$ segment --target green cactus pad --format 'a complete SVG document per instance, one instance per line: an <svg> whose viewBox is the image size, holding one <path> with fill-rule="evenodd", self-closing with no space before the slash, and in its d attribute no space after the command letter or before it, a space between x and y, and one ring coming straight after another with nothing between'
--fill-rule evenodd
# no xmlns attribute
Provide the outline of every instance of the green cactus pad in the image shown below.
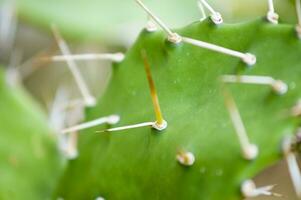
<svg viewBox="0 0 301 200"><path fill-rule="evenodd" d="M60 173L62 164L58 154L54 139L50 134L50 130L41 112L28 96L24 93L22 89L9 86L5 83L2 70L0 73L0 149L0 200L23 199L39 200L42 199L49 199L52 193Z"/></svg>
<svg viewBox="0 0 301 200"><path fill-rule="evenodd" d="M239 51L254 53L257 57L257 64L249 68L237 58L232 57L182 43L176 46L166 41L166 36L161 32L150 33L143 31L134 45L129 51L121 64L114 66L112 79L106 93L95 108L87 110L87 121L112 114L120 114L121 122L115 127L155 120L150 94L140 51L146 51L165 120L168 122L168 128L160 133L148 127L111 133L98 133L94 131L105 130L108 126L102 126L84 131L80 135L79 158L71 162L58 188L57 196L66 199L94 199L99 196L107 200L128 199L179 199L228 200L241 199L240 186L245 179L252 178L264 169L282 158L281 147L282 140L285 135L293 134L300 120L289 116L288 111L300 98L301 74L301 41L297 39L293 25L272 25L261 19L240 24L215 26L208 20L197 22L177 31L181 35L213 43ZM265 75L282 80L288 84L289 90L286 94L281 96L274 94L269 86L238 84L228 85L239 109L251 142L259 146L259 157L252 161L243 160L237 137L224 102L219 77L225 74ZM176 155L181 150L192 152L196 159L194 165L186 168L177 162Z"/></svg>

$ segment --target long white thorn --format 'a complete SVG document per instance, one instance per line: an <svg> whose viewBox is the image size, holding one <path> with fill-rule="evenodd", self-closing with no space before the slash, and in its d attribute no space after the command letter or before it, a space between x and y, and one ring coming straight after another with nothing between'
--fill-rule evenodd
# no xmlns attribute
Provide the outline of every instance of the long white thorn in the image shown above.
<svg viewBox="0 0 301 200"><path fill-rule="evenodd" d="M283 150L287 163L292 182L295 189L296 193L299 198L301 198L301 174L298 164L296 156L292 149L293 141L292 137L286 137L283 143Z"/></svg>
<svg viewBox="0 0 301 200"><path fill-rule="evenodd" d="M107 53L103 53L105 54L90 54L66 55L58 55L50 57L49 59L54 62L58 62L71 60L75 61L96 60L109 60L115 62L119 62L123 61L124 57L124 54L122 53L111 53L113 54ZM45 59L48 60L47 56Z"/></svg>
<svg viewBox="0 0 301 200"><path fill-rule="evenodd" d="M222 24L223 23L223 19L220 13L215 11L209 4L206 0L199 0L209 11L211 13L210 17L213 22L218 25L218 24Z"/></svg>
<svg viewBox="0 0 301 200"><path fill-rule="evenodd" d="M300 40L301 38L301 4L300 0L295 0L295 4L297 17L298 24L297 22L296 29L297 35L299 38Z"/></svg>
<svg viewBox="0 0 301 200"><path fill-rule="evenodd" d="M114 128L109 129L101 131L97 131L98 133L109 132L113 132L122 131L126 130L139 128L144 127L154 127L156 124L156 122L143 122L145 123L133 124L135 125L130 125Z"/></svg>
<svg viewBox="0 0 301 200"><path fill-rule="evenodd" d="M267 19L268 21L274 24L278 24L279 16L275 11L274 7L274 3L273 0L268 0L268 6L269 10L268 8Z"/></svg>
<svg viewBox="0 0 301 200"><path fill-rule="evenodd" d="M288 88L287 84L280 80L275 80L274 78L267 76L259 76L237 75L223 75L222 77L221 75L221 80L226 83L237 83L250 84L265 85L269 85L275 93L281 95L285 94L288 90Z"/></svg>
<svg viewBox="0 0 301 200"><path fill-rule="evenodd" d="M155 15L153 13L141 0L136 0L136 1L140 6L154 21L165 31L168 36L168 40L171 42L176 43L180 43L182 39L177 33L172 32L170 28L169 28Z"/></svg>
<svg viewBox="0 0 301 200"><path fill-rule="evenodd" d="M255 144L251 144L249 141L248 135L242 120L238 109L234 100L232 96L229 92L224 89L225 102L232 122L240 144L244 158L248 160L252 160L256 158L257 157L259 152L258 148Z"/></svg>
<svg viewBox="0 0 301 200"><path fill-rule="evenodd" d="M100 118L92 121L77 125L73 127L67 128L61 131L64 135L65 134L86 129L97 126L102 124L107 123L112 125L118 123L120 119L121 118L117 115L110 115L112 116L104 117Z"/></svg>
<svg viewBox="0 0 301 200"><path fill-rule="evenodd" d="M200 20L201 21L205 20L207 18L206 13L204 9L203 3L199 0L197 2L199 10L200 10L202 16Z"/></svg>
<svg viewBox="0 0 301 200"><path fill-rule="evenodd" d="M207 49L221 53L232 56L240 58L244 62L249 65L254 65L256 62L256 58L253 54L247 53L243 53L233 50L226 48L213 44L212 44L198 40L186 37L184 37L182 38L183 42L199 47Z"/></svg>
<svg viewBox="0 0 301 200"><path fill-rule="evenodd" d="M70 58L66 59L69 68L74 77L77 84L84 99L86 105L89 106L93 106L96 104L96 100L95 99L91 94L75 62L72 58ZM71 55L70 50L68 46L62 37L59 31L55 25L52 25L52 30L59 47L63 55L63 56L67 56Z"/></svg>
<svg viewBox="0 0 301 200"><path fill-rule="evenodd" d="M280 197L283 195L276 193L275 193L271 191L275 186L276 185L271 185L258 188L256 187L255 183L251 180L247 180L243 182L241 186L241 191L244 196L244 197L248 198L252 198L264 195L267 196L273 196Z"/></svg>

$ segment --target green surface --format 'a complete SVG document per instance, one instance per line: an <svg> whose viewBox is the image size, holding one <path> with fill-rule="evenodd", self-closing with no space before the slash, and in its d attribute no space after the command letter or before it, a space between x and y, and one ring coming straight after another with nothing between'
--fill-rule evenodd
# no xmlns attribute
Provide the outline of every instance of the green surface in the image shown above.
<svg viewBox="0 0 301 200"><path fill-rule="evenodd" d="M17 0L20 17L26 21L50 31L50 23L56 23L66 37L77 39L95 40L110 44L120 45L136 36L136 33L146 24L146 15L134 0L41 0ZM173 27L181 27L202 17L195 0L166 0L162 1L156 0L144 0L145 4L154 11L154 13L162 18L169 25ZM213 0L207 0L214 8L214 9L222 13L226 22L240 21L244 19L247 19L265 15L267 12L267 1L259 0L225 0L221 1ZM294 8L290 5L288 0L274 0L276 10L280 15L280 22L291 22L296 18Z"/></svg>
<svg viewBox="0 0 301 200"><path fill-rule="evenodd" d="M125 60L119 65L114 66L114 72L108 89L96 108L87 110L87 120L112 114L120 114L121 120L119 126L155 120L149 91L140 52L143 48L147 52L163 113L169 125L165 131L159 133L147 127L114 133L94 133L107 127L103 126L85 131L80 135L79 158L71 162L58 187L57 195L66 199L94 199L99 195L108 200L129 199L179 199L228 200L241 199L240 185L243 180L251 178L281 158L281 143L284 135L293 134L299 120L287 116L286 111L292 107L300 96L301 76L301 42L296 37L293 26L269 24L261 19L246 23L214 27L209 20L194 23L177 31L183 35L217 44L240 51L254 53L257 57L257 64L250 68L246 67L239 59L192 46L188 44L172 45L165 40L165 35L161 32L151 33L143 32L128 53ZM271 76L284 81L289 85L289 92L283 96L274 95L269 86L234 84L229 86L240 111L251 141L259 146L260 152L259 157L253 161L247 161L242 158L238 141L226 108L218 79L222 74L234 74L238 72L242 74ZM176 160L176 153L182 149L193 152L197 160L192 167L181 166Z"/></svg>
<svg viewBox="0 0 301 200"><path fill-rule="evenodd" d="M0 200L22 200L27 199L34 200L49 199L52 193L60 173L62 161L60 159L56 147L54 139L50 134L50 130L41 112L28 96L19 88L12 87L7 85L4 80L4 74L0 69Z"/></svg>
<svg viewBox="0 0 301 200"><path fill-rule="evenodd" d="M22 18L32 23L46 28L48 31L51 23L56 23L63 33L67 36L77 39L81 38L82 39L101 40L110 39L110 43L118 43L130 37L138 31L140 27L144 25L147 19L146 15L139 7L134 0L75 0L18 0L19 11ZM147 1L148 5L153 8L161 16L169 22L175 25L182 25L186 24L192 20L200 17L198 9L195 0L181 1L176 1L179 3L174 3L174 0L168 0L161 3L154 1ZM181 12L184 10L190 10L190 12ZM178 13L176 19L174 13Z"/></svg>

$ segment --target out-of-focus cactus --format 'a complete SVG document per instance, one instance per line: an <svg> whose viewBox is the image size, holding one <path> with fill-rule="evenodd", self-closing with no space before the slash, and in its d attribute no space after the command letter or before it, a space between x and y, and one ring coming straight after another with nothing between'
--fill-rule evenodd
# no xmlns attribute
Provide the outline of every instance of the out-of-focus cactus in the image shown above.
<svg viewBox="0 0 301 200"><path fill-rule="evenodd" d="M295 156L300 148L300 122L301 109L300 100L301 70L300 66L301 42L301 11L299 17L299 25L278 24L279 17L275 12L271 0L267 17L239 24L224 24L220 14L216 12L203 0L201 5L208 8L211 13L209 17L177 30L171 30L150 11L141 1L136 0L151 18L147 26L119 64L114 65L111 81L104 96L100 99L95 107L86 108L86 121L93 120L101 115L105 117L71 128L62 130L62 135L72 132L71 145L73 152L65 172L58 184L52 197L67 199L105 199L109 200L122 199L179 199L232 200L263 195L280 195L272 191L273 186L256 188L252 178L271 165L283 158L287 160L297 195L301 196L301 177ZM17 97L12 95L3 81L3 102L1 114L3 121L0 126L5 139L3 152L5 178L0 180L1 195L8 199L11 189L16 199L43 199L50 194L59 171L59 159L49 136L37 133L48 131L38 117L26 107L28 102L19 101ZM82 90L84 82L76 68L74 59L54 25L55 36L63 55L59 59L68 61L69 66ZM78 152L76 148L76 131L105 122L109 124L80 132ZM37 124L32 132L28 133L33 126L25 126L36 119ZM60 25L76 26L67 20ZM165 31L158 31L154 21ZM89 24L80 23L92 28L94 21ZM68 17L68 12L57 12ZM18 120L18 126L14 126L14 120ZM23 160L25 164L17 171ZM18 190L13 190L15 185L19 185ZM86 101L86 105L93 106L93 104ZM17 135L10 138L12 132Z"/></svg>
<svg viewBox="0 0 301 200"><path fill-rule="evenodd" d="M82 39L99 40L108 44L119 44L135 37L140 25L141 25L146 17L136 9L132 0L109 0L77 0L76 2L68 0L45 0L41 1L33 0L16 0L18 6L19 14L23 20L48 30L50 23L56 23L65 36L75 39ZM147 3L171 25L174 27L182 26L194 20L198 19L199 15L198 9L196 5L196 0L188 0L184 1L178 0L164 0L163 2L147 0ZM256 16L264 12L267 6L266 1L258 0L245 0L242 2L238 0L225 0L221 1L213 0L208 1L227 14L226 20L238 21L244 18L248 18ZM294 19L293 7L289 5L288 1L276 0L276 7L281 15L281 21L290 22Z"/></svg>
<svg viewBox="0 0 301 200"><path fill-rule="evenodd" d="M11 199L48 199L53 192L62 168L62 161L57 150L54 137L50 134L51 132L41 112L28 96L24 92L21 88L8 85L2 71L0 71L0 159L0 199L6 200Z"/></svg>

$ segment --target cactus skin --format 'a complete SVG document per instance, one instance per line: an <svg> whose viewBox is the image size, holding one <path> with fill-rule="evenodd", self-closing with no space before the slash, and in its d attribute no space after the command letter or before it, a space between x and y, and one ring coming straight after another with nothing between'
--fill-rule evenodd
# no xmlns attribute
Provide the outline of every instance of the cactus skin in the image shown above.
<svg viewBox="0 0 301 200"><path fill-rule="evenodd" d="M147 53L164 117L169 125L165 131L158 132L147 127L138 129L112 133L94 133L109 127L102 126L84 131L80 134L79 154L78 159L71 161L58 187L57 196L66 199L94 199L100 195L108 200L125 199L177 199L230 200L241 199L240 186L242 181L253 177L266 168L282 158L281 147L282 140L285 135L293 134L301 120L288 116L286 111L292 107L300 97L301 73L301 42L296 38L293 25L272 25L261 19L240 24L215 26L208 20L197 22L177 31L182 35L216 44L244 52L250 52L257 56L257 64L250 68L246 67L239 59L220 54L186 44L173 45L167 42L163 32L148 33L144 30L121 64L114 66L112 80L104 96L100 99L97 107L86 111L87 121L114 113L121 116L119 126L155 120L149 91L140 53L143 48ZM242 158L239 143L226 108L218 79L220 75L237 73L251 75L267 75L285 81L289 86L289 92L282 96L274 95L268 86L233 84L228 86L236 101L251 141L259 146L260 152L259 157L253 161L247 161ZM176 162L176 153L182 149L189 151L195 155L196 161L192 167L185 167Z"/></svg>
<svg viewBox="0 0 301 200"><path fill-rule="evenodd" d="M61 171L62 171L62 163L55 144L54 138L49 134L50 130L39 109L33 104L31 99L25 94L21 88L12 87L7 85L4 80L3 72L0 69L0 94L1 98L0 103L0 178L0 200L23 199L39 200L42 199L49 199L52 193Z"/></svg>

